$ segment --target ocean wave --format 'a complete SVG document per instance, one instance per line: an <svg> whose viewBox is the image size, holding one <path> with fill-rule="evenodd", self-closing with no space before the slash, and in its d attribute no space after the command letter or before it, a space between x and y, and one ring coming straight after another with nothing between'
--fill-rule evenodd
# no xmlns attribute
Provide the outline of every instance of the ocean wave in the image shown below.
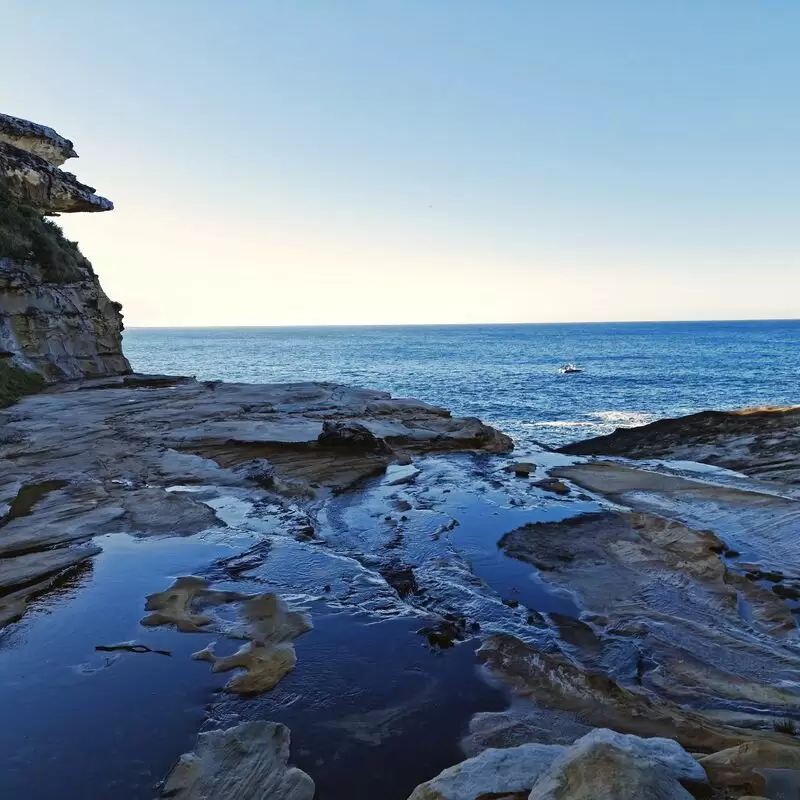
<svg viewBox="0 0 800 800"><path fill-rule="evenodd" d="M613 425L619 427L634 427L647 424L657 419L657 415L650 413L638 411L594 411L586 415L607 425Z"/></svg>

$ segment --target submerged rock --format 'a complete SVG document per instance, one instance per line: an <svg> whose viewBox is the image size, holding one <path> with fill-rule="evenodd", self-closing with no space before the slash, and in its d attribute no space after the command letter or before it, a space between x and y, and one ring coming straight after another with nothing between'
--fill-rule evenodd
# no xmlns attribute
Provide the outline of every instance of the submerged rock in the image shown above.
<svg viewBox="0 0 800 800"><path fill-rule="evenodd" d="M283 600L273 593L250 595L234 592L211 590L207 580L195 576L179 577L167 591L148 595L146 609L153 612L141 620L141 624L148 626L174 624L180 632L195 633L216 630L235 638L251 640L232 655L217 656L214 641L204 649L193 654L192 659L212 663L212 672L219 673L241 668L245 673L236 676L225 686L226 690L242 694L255 694L271 690L296 665L296 657L291 640L312 629L311 619L306 614L289 610ZM233 603L240 603L241 624L231 626L220 622L210 615L200 612L213 606L227 605Z"/></svg>
<svg viewBox="0 0 800 800"><path fill-rule="evenodd" d="M167 590L149 595L146 600L145 609L152 612L139 622L144 626L175 625L180 632L202 632L214 619L200 612L203 608L244 599L248 596L240 593L209 590L209 581L195 576L185 576L177 579Z"/></svg>
<svg viewBox="0 0 800 800"><path fill-rule="evenodd" d="M212 673L227 672L236 669L242 669L245 673L234 676L224 687L227 691L245 695L262 693L270 690L287 674L296 666L296 656L293 645L287 642L274 645L265 645L251 641L229 656L217 656L214 649L216 643L211 643L204 649L193 654L191 658L212 663Z"/></svg>
<svg viewBox="0 0 800 800"><path fill-rule="evenodd" d="M195 750L182 756L164 784L160 797L175 800L313 800L315 789L313 780L304 772L288 765L290 742L289 729L280 724L263 721L250 721L225 730L212 731L199 734Z"/></svg>
<svg viewBox="0 0 800 800"><path fill-rule="evenodd" d="M242 605L242 615L246 621L245 636L255 642L262 644L274 644L289 641L313 629L310 617L305 613L289 610L285 602L274 593L265 593L246 599Z"/></svg>

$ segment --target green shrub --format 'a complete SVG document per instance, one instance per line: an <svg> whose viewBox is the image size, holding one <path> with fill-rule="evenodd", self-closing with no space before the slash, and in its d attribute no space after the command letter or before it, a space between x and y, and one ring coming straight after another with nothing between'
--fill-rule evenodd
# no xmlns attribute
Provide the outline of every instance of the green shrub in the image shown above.
<svg viewBox="0 0 800 800"><path fill-rule="evenodd" d="M41 375L21 369L0 361L0 408L11 406L25 396L39 391L45 386L45 380Z"/></svg>
<svg viewBox="0 0 800 800"><path fill-rule="evenodd" d="M6 258L16 262L33 262L41 268L45 282L64 283L79 279L90 266L86 258L80 253L77 244L66 239L60 227L50 220L43 217L37 210L21 204L12 197L5 185L0 180L0 258Z"/></svg>

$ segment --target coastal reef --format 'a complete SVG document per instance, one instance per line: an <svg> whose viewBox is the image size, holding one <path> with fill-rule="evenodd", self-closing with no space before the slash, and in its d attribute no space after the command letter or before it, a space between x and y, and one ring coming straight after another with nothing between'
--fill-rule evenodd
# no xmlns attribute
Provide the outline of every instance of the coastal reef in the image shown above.
<svg viewBox="0 0 800 800"><path fill-rule="evenodd" d="M707 411L672 419L664 419L639 427L616 430L611 434L573 443L562 447L560 452L577 455L622 456L635 459L665 458L713 464L760 478L791 484L800 484L800 468L797 457L800 447L800 407L753 408L731 411Z"/></svg>

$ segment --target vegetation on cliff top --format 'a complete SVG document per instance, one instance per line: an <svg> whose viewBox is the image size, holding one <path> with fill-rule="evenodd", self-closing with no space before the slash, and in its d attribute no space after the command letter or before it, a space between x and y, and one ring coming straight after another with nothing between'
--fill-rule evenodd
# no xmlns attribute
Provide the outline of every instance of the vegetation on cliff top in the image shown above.
<svg viewBox="0 0 800 800"><path fill-rule="evenodd" d="M11 406L25 396L39 391L45 386L45 379L37 373L31 372L15 367L0 360L0 408Z"/></svg>
<svg viewBox="0 0 800 800"><path fill-rule="evenodd" d="M89 262L81 253L76 243L67 240L60 227L50 220L43 217L39 211L19 203L11 195L0 180L0 257L17 262L33 262L42 270L42 277L46 282L63 283L80 279L90 267Z"/></svg>

